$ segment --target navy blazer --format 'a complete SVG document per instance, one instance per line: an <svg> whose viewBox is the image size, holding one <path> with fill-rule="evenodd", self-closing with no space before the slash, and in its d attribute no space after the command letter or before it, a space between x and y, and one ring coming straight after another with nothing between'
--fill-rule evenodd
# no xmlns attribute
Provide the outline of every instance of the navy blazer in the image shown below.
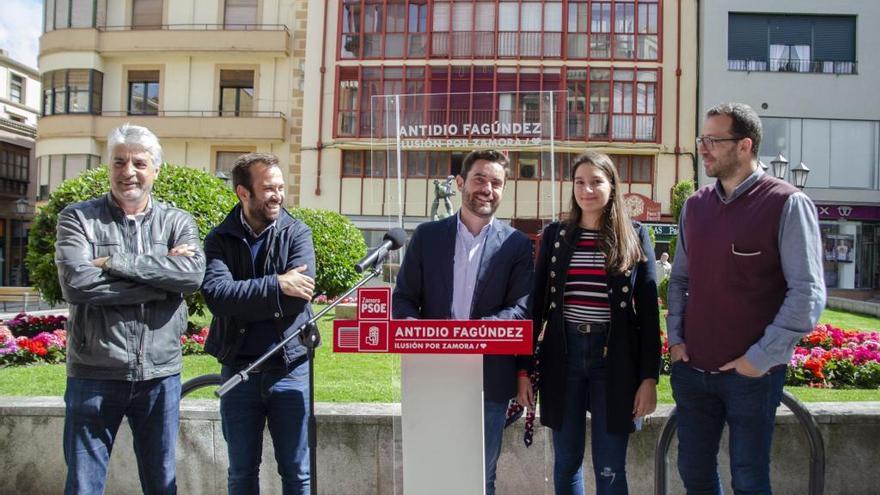
<svg viewBox="0 0 880 495"><path fill-rule="evenodd" d="M415 318L422 319L452 319L454 262L458 214L444 219L419 225L409 241L392 296L392 311L395 319ZM533 262L531 242L525 234L496 219L485 245L475 287L470 317L474 319L498 319L511 320L528 318L527 301L532 286ZM486 400L498 402L506 401L516 395L517 358L513 356L486 355L484 359L483 375L484 393ZM523 356L522 369L527 366L528 358Z"/></svg>

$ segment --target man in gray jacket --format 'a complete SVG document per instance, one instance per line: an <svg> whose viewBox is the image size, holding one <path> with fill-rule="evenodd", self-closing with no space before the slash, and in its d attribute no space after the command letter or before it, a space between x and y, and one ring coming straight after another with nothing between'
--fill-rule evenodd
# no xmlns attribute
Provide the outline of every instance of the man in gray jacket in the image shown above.
<svg viewBox="0 0 880 495"><path fill-rule="evenodd" d="M59 216L55 257L63 296L69 304L66 405L63 447L68 470L65 493L103 493L111 450L121 421L126 416L131 427L142 489L147 494L176 494L175 448L179 423L181 352L180 338L186 329L188 313L183 296L197 291L204 276L205 260L194 220L188 213L152 199L150 190L162 164L162 151L156 136L145 127L124 124L108 136L110 194L66 207Z"/></svg>

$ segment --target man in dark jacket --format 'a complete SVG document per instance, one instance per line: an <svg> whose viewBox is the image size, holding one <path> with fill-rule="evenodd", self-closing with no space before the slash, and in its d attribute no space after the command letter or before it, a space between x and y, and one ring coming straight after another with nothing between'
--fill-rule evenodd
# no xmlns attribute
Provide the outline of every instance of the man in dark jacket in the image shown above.
<svg viewBox="0 0 880 495"><path fill-rule="evenodd" d="M153 199L150 192L162 162L162 149L155 135L146 128L125 124L108 136L110 194L68 206L59 215L55 258L63 297L69 303L66 404L63 446L68 469L65 493L102 493L113 443L123 417L129 418L142 489L147 494L176 494L175 451L179 420L181 353L180 336L186 331L188 312L182 295L195 292L202 281L205 259L200 247L197 227L190 214Z"/></svg>
<svg viewBox="0 0 880 495"><path fill-rule="evenodd" d="M502 153L487 150L473 152L464 157L461 173L455 178L462 197L462 207L455 216L420 225L414 233L401 266L393 294L393 311L395 319L523 319L527 317L527 298L531 289L533 264L531 243L525 234L497 220L494 215L501 201L508 170L508 160ZM502 437L509 400L528 385L528 378L517 378L519 367L515 356L484 356L483 370L486 495L494 495L496 464L500 454Z"/></svg>
<svg viewBox="0 0 880 495"><path fill-rule="evenodd" d="M202 291L214 317L205 350L222 362L222 377L228 379L300 327L311 315L310 302L314 287L315 257L310 229L283 209L285 185L277 157L271 154L254 153L240 156L232 171L233 186L240 201L221 224L211 231L205 241L207 268ZM305 348L298 339L293 339L277 354L264 363L250 378L221 397L220 410L229 459L228 490L230 495L259 493L259 473L264 425L268 421L284 494L306 494L311 487L307 437L308 362Z"/></svg>

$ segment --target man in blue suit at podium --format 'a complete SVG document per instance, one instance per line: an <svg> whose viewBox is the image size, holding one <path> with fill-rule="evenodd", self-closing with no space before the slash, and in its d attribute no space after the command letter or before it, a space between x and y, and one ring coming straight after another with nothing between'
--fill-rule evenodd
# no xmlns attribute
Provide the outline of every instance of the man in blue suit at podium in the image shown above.
<svg viewBox="0 0 880 495"><path fill-rule="evenodd" d="M495 319L510 320L527 318L527 299L532 283L533 263L531 242L525 234L496 219L494 215L500 203L509 170L507 157L496 151L472 151L464 158L460 174L455 179L463 205L456 215L440 220L421 224L415 231L410 241L398 275L393 295L393 318L398 319ZM517 395L519 387L530 387L525 374L526 365L513 356L486 355L483 364L485 459L486 495L494 495L495 469L501 450L501 442L509 400ZM518 370L523 370L523 379L518 378Z"/></svg>

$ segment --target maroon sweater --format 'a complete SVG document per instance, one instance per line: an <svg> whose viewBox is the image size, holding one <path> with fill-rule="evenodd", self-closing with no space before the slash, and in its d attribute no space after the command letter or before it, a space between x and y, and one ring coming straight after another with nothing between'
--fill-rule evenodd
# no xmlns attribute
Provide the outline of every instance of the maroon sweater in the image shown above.
<svg viewBox="0 0 880 495"><path fill-rule="evenodd" d="M727 205L721 201L713 185L702 188L688 200L684 223L689 272L687 307L684 324L684 336L691 365L702 370L714 371L724 364L742 355L763 336L765 329L773 320L783 301L787 287L781 267L778 240L782 209L790 195L798 191L793 186L764 174L754 185Z"/></svg>

